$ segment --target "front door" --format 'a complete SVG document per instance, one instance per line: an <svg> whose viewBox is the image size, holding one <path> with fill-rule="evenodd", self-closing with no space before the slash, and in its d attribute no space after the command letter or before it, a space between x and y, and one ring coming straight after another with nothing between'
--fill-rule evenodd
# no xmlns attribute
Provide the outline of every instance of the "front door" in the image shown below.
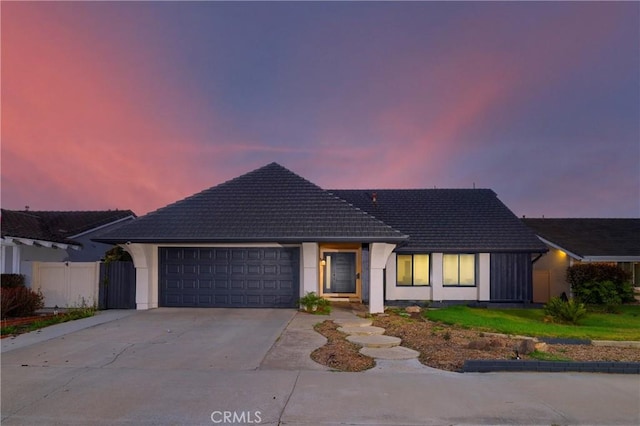
<svg viewBox="0 0 640 426"><path fill-rule="evenodd" d="M356 253L350 252L325 252L323 293L356 293L356 282L357 278L356 265Z"/></svg>

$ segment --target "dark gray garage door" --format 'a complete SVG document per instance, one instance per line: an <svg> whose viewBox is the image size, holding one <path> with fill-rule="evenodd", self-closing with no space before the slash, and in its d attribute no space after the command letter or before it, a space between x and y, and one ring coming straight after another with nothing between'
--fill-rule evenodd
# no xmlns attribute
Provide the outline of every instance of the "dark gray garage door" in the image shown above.
<svg viewBox="0 0 640 426"><path fill-rule="evenodd" d="M299 248L216 248L160 247L159 252L159 306L171 307L296 307L299 293Z"/></svg>

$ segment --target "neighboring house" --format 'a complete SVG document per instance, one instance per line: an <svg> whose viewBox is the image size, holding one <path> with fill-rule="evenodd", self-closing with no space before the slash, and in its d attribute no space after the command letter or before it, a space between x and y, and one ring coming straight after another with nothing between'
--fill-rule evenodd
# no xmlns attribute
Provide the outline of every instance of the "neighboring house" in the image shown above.
<svg viewBox="0 0 640 426"><path fill-rule="evenodd" d="M2 209L0 219L1 238L0 243L0 273L20 273L26 276L28 285L31 281L31 263L35 261L42 262L85 262L98 261L112 245L91 241L92 238L134 219L136 214L129 210L87 211L18 211Z"/></svg>
<svg viewBox="0 0 640 426"><path fill-rule="evenodd" d="M298 298L311 290L326 297L367 301L371 312L382 312L385 301L484 301L529 303L532 297L532 260L547 249L489 189L445 190L379 190L327 191L277 164L273 163L150 213L99 237L97 241L122 245L133 257L137 277L136 298L138 310L164 306L237 307L296 307Z"/></svg>
<svg viewBox="0 0 640 426"><path fill-rule="evenodd" d="M557 219L553 218L533 219L526 218L521 220L535 232L541 241L549 248L549 252L536 262L534 268L534 301L539 302L546 302L550 297L559 296L563 293L570 296L570 287L566 280L566 272L568 267L580 262L601 262L615 264L629 272L636 287L640 287L640 219Z"/></svg>

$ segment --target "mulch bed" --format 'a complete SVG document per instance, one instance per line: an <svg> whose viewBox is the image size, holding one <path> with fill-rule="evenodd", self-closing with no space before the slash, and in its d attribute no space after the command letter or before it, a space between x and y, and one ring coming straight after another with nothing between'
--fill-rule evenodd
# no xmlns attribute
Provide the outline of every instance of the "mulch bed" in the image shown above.
<svg viewBox="0 0 640 426"><path fill-rule="evenodd" d="M371 358L363 355L358 352L360 347L344 339L347 335L337 330L338 326L333 321L327 320L313 327L315 330L327 338L328 342L323 346L315 350L311 354L311 358L316 362L336 370L342 371L357 372L369 369L375 367L375 361Z"/></svg>

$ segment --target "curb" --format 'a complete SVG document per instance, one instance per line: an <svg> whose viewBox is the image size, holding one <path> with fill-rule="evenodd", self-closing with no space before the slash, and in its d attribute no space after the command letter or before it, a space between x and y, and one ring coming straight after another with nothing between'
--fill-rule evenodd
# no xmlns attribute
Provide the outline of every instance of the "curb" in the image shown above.
<svg viewBox="0 0 640 426"><path fill-rule="evenodd" d="M585 362L569 362L547 361L521 360L466 360L463 365L462 372L477 372L481 373L490 372L570 372L593 373L628 374L640 374L640 362L601 362L597 361Z"/></svg>

